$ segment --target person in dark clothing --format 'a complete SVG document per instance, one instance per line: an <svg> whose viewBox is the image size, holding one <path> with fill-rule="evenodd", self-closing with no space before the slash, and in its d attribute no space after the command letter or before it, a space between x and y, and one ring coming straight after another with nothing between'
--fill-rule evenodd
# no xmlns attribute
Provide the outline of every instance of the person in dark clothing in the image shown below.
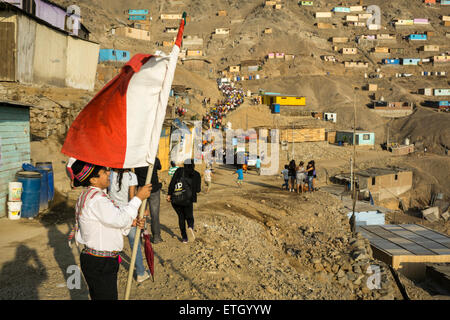
<svg viewBox="0 0 450 320"><path fill-rule="evenodd" d="M308 191L310 192L314 191L313 178L314 180L315 174L315 164L313 160L312 160L308 162L306 170L307 174L308 187Z"/></svg>
<svg viewBox="0 0 450 320"><path fill-rule="evenodd" d="M289 164L288 171L289 182L289 186L290 192L294 192L294 189L296 185L296 165L295 160L291 160Z"/></svg>
<svg viewBox="0 0 450 320"><path fill-rule="evenodd" d="M150 197L148 203L150 210L151 225L152 241L155 244L162 242L161 233L159 213L160 213L160 192L162 185L159 181L158 175L157 171L162 169L160 161L156 156L151 179L152 188L152 192ZM138 188L145 185L145 181L148 171L148 167L142 167L138 168L135 168L135 173L137 177L138 181Z"/></svg>
<svg viewBox="0 0 450 320"><path fill-rule="evenodd" d="M192 240L195 240L194 226L193 205L194 202L197 202L197 193L201 192L201 175L195 169L194 159L185 161L184 167L178 168L171 180L169 185L168 192L167 201L171 203L171 196L173 195L175 188L175 184L180 180L184 172L184 176L188 183L191 187L192 192L192 196L191 200L188 205L184 206L176 205L172 202L172 206L176 212L178 216L179 220L179 226L181 233L183 243L187 243L188 239L186 231L186 223L187 221L188 228L191 233Z"/></svg>

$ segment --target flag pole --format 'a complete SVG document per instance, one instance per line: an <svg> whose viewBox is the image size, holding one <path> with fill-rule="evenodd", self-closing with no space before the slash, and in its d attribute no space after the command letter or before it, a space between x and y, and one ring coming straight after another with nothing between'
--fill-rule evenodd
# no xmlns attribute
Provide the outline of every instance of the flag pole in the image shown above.
<svg viewBox="0 0 450 320"><path fill-rule="evenodd" d="M125 296L125 300L129 300L130 293L131 289L131 285L133 276L137 253L139 243L140 239L141 229L138 227L136 227L136 233L133 246L132 257L130 262L129 271L126 289ZM150 164L148 168L147 177L146 175L145 185L149 185L153 171L153 164ZM144 215L147 202L147 199L144 199L140 207L139 214L139 219L143 219Z"/></svg>

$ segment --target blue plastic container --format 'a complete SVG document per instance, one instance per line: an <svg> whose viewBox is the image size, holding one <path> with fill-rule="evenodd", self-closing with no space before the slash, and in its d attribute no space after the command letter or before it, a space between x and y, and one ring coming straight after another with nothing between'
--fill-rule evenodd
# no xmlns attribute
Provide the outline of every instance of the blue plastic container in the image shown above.
<svg viewBox="0 0 450 320"><path fill-rule="evenodd" d="M280 104L272 104L273 112L274 113L280 113Z"/></svg>
<svg viewBox="0 0 450 320"><path fill-rule="evenodd" d="M54 199L54 175L53 171L52 162L37 162L36 164L36 168L45 168L49 169L48 174L48 201L50 201Z"/></svg>
<svg viewBox="0 0 450 320"><path fill-rule="evenodd" d="M50 169L44 168L36 168L36 172L37 171L41 174L41 178L40 199L40 203L39 210L42 211L48 209L48 176Z"/></svg>
<svg viewBox="0 0 450 320"><path fill-rule="evenodd" d="M37 216L39 212L40 204L40 198L41 182L42 176L39 172L31 171L21 171L16 174L17 181L22 183L22 192L21 199L22 203L21 212L21 218L31 218Z"/></svg>

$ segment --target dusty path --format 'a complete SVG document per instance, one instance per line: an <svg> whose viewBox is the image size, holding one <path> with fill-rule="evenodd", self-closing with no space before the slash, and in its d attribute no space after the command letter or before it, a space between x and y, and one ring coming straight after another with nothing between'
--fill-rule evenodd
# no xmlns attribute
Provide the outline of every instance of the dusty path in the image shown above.
<svg viewBox="0 0 450 320"><path fill-rule="evenodd" d="M150 280L138 285L134 281L131 294L131 299L351 299L383 299L401 298L390 277L382 274L382 290L369 290L366 284L368 275L364 274L371 261L367 241L351 238L345 211L337 198L320 191L312 194L298 195L280 190L281 180L274 177L258 176L253 170L246 175L244 187L239 190L235 185L235 176L230 168L217 168L210 194L201 193L194 210L197 239L187 244L181 242L176 214L162 196L161 207L162 243L155 245L155 283ZM62 203L41 219L14 221L2 220L0 224L0 299L88 299L88 292L83 280L79 290L70 290L65 286L66 280L70 275L65 272L69 266L79 264L79 254L77 249L70 250L67 245L66 236L71 226L73 208ZM123 261L119 275L119 297L123 297L126 284L130 249L126 240ZM426 299L432 298L421 290L414 288L417 298Z"/></svg>

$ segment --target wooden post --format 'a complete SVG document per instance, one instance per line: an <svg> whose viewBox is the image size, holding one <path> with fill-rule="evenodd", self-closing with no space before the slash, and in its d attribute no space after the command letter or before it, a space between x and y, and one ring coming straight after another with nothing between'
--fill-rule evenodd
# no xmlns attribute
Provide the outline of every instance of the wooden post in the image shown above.
<svg viewBox="0 0 450 320"><path fill-rule="evenodd" d="M141 230L140 228L136 227L136 234L134 242L131 261L130 262L128 278L125 296L125 300L129 300L132 279L133 277L134 269L136 258L138 246L140 240ZM153 171L153 164L150 164L148 168L147 177L146 175L145 185L149 184L150 183ZM144 199L141 204L139 213L139 217L141 220L144 216L146 206L147 202L147 199Z"/></svg>

